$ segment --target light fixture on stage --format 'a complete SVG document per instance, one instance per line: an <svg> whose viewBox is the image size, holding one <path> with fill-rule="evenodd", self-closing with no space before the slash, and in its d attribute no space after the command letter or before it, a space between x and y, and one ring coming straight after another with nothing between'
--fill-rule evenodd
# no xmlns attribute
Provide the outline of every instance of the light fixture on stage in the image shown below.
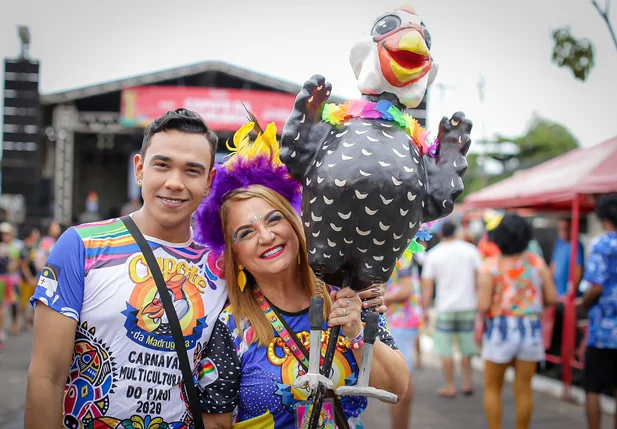
<svg viewBox="0 0 617 429"><path fill-rule="evenodd" d="M23 25L17 25L18 35L21 42L21 58L23 59L28 56L29 47L31 39L30 32L28 27Z"/></svg>

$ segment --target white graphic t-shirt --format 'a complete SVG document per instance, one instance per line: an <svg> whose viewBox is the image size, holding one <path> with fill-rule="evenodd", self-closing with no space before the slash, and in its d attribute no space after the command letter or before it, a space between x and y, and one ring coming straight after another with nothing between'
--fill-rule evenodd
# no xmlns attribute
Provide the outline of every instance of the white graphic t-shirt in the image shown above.
<svg viewBox="0 0 617 429"><path fill-rule="evenodd" d="M41 302L58 312L78 322L73 359L65 389L63 411L65 428L112 429L136 428L147 429L189 429L193 427L192 418L182 384L182 376L169 324L154 281L138 246L122 222L115 219L72 227L58 240L41 274L32 303ZM217 318L228 298L222 268L209 250L192 242L174 244L146 237L160 266L182 328L190 362L194 364L194 376L201 391L216 377L214 365L205 358L205 348Z"/></svg>

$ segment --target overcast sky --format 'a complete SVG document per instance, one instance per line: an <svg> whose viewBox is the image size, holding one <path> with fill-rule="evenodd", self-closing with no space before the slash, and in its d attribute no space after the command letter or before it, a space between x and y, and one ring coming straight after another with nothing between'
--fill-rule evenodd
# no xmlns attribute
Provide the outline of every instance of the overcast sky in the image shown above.
<svg viewBox="0 0 617 429"><path fill-rule="evenodd" d="M302 2L285 0L185 0L181 2L154 0L93 1L85 0L2 0L0 19L0 57L15 57L20 51L15 25L24 24L30 27L32 38L31 55L41 61L41 92L48 93L212 59L228 62L300 83L316 73L324 74L331 83L336 94L351 98L359 96L348 60L350 47L379 14L400 5L402 1L382 0L315 0ZM434 59L441 66L435 83L449 88L443 93L435 85L429 99L429 127L435 129L440 117L462 109L474 122L474 139L498 133L515 136L523 132L534 112L564 125L587 147L617 135L617 83L617 53L604 23L589 0L440 0L419 0L411 3L422 17L432 34ZM551 30L569 24L575 35L589 37L596 44L596 66L586 83L575 80L568 70L558 68L551 63ZM486 83L484 107L479 102L477 84L482 74ZM612 19L617 26L617 12L612 10Z"/></svg>

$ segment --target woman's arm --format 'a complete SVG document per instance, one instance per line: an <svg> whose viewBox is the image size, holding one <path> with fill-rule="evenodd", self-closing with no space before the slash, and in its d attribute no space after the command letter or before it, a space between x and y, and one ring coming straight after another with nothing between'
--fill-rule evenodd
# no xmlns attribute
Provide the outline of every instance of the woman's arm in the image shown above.
<svg viewBox="0 0 617 429"><path fill-rule="evenodd" d="M205 429L231 429L232 425L232 421L233 413L218 414L214 414L202 413L202 418Z"/></svg>
<svg viewBox="0 0 617 429"><path fill-rule="evenodd" d="M545 266L540 269L540 274L542 282L542 290L544 307L548 307L557 304L559 301L555 285L552 274L549 268Z"/></svg>
<svg viewBox="0 0 617 429"><path fill-rule="evenodd" d="M385 300L385 305L389 305L392 303L408 301L411 297L413 292L412 281L412 277L413 276L410 275L399 278L399 287L394 291L386 289L384 300Z"/></svg>
<svg viewBox="0 0 617 429"><path fill-rule="evenodd" d="M217 369L214 373L217 377L213 380L208 380L206 385L201 394L200 401L203 422L206 429L232 429L232 414L239 401L239 395L241 372L241 362L236 351L235 345L230 328L219 318L215 324L206 352L205 358L200 364L211 364Z"/></svg>
<svg viewBox="0 0 617 429"><path fill-rule="evenodd" d="M390 392L401 398L406 394L409 385L410 375L405 359L400 351L395 350L385 343L380 340L375 342L373 359L370 376L370 386ZM354 356L358 359L357 355L359 351L354 350ZM388 336L391 335L386 331Z"/></svg>
<svg viewBox="0 0 617 429"><path fill-rule="evenodd" d="M494 290L493 277L487 272L481 270L478 274L478 311L483 314L487 314L491 307Z"/></svg>
<svg viewBox="0 0 617 429"><path fill-rule="evenodd" d="M406 362L402 354L388 345L395 347L392 337L386 328L387 324L384 316L380 315L380 325L377 337L383 341L375 341L373 358L370 376L370 386L382 389L403 397L407 391L410 377ZM359 334L362 329L361 308L361 302L357 294L349 288L331 292L333 303L329 319L329 326L340 325L343 332L348 338L352 338ZM353 353L358 366L362 365L364 345L357 349L353 349ZM349 305L346 304L349 299Z"/></svg>

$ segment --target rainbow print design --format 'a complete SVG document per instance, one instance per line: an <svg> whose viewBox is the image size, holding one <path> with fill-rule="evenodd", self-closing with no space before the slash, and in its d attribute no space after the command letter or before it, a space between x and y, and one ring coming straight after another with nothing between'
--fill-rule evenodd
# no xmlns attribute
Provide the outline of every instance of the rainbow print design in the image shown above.
<svg viewBox="0 0 617 429"><path fill-rule="evenodd" d="M201 368L199 372L199 377L200 379L204 377L208 376L216 372L216 368L214 364L211 360L208 360Z"/></svg>
<svg viewBox="0 0 617 429"><path fill-rule="evenodd" d="M140 252L139 247L120 219L112 219L104 221L76 226L75 230L82 239L85 247L85 268L87 274L91 269L121 265L133 254ZM173 248L174 256L196 263L201 260L207 249L195 245L189 247L181 248ZM155 251L162 246L155 242L149 241L152 250Z"/></svg>

